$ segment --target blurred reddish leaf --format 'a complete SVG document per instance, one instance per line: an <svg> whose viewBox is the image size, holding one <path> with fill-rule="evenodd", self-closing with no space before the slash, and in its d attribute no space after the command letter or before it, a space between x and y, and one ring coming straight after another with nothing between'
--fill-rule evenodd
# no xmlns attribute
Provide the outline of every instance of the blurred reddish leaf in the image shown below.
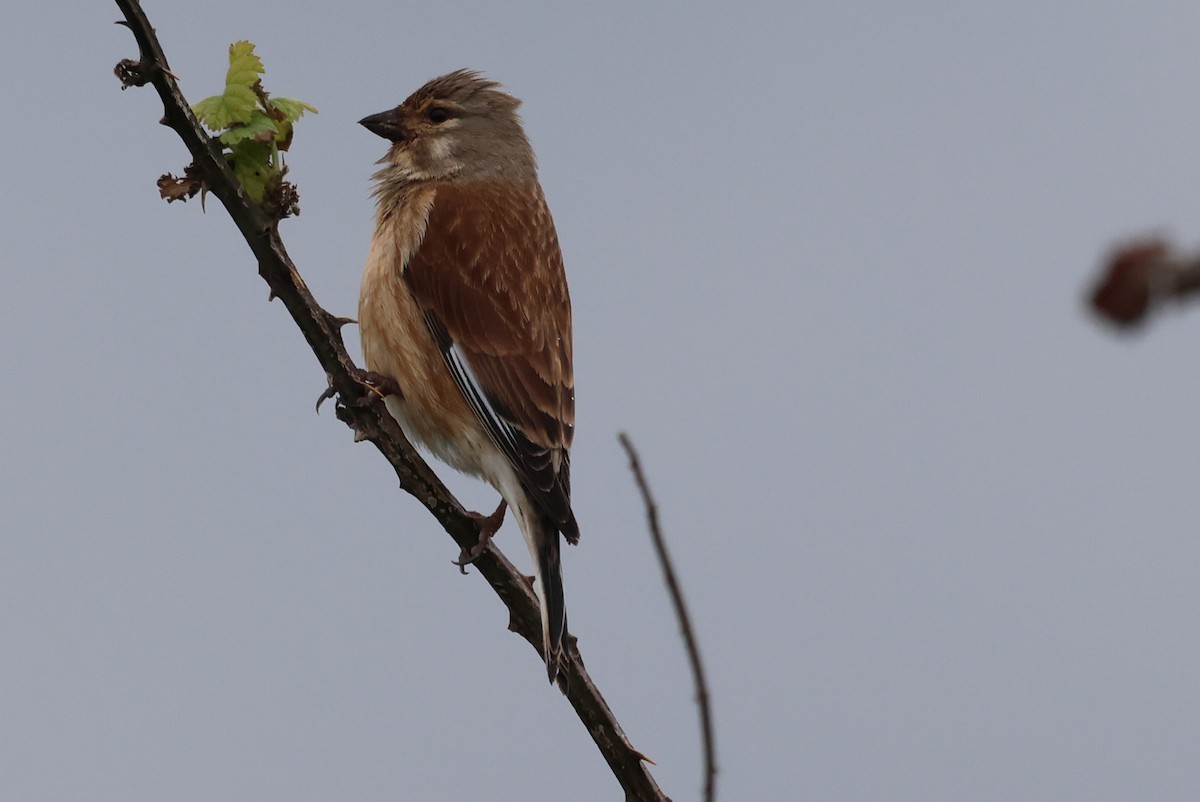
<svg viewBox="0 0 1200 802"><path fill-rule="evenodd" d="M1109 260L1103 278L1092 294L1091 303L1096 312L1109 321L1125 327L1141 323L1155 299L1155 294L1171 285L1164 280L1173 269L1168 257L1168 249L1165 243L1151 240L1126 246L1115 252Z"/></svg>

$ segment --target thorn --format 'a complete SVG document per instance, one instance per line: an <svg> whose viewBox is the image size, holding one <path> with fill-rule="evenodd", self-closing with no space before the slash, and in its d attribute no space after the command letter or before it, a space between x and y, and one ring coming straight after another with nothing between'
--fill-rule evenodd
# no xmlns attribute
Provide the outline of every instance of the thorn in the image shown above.
<svg viewBox="0 0 1200 802"><path fill-rule="evenodd" d="M277 296L273 288L269 292L267 302L270 303L275 300Z"/></svg>
<svg viewBox="0 0 1200 802"><path fill-rule="evenodd" d="M641 752L635 748L629 746L630 750L638 760L657 766L657 763Z"/></svg>
<svg viewBox="0 0 1200 802"><path fill-rule="evenodd" d="M132 27L127 20L116 20L114 24L123 26L131 29L132 31Z"/></svg>

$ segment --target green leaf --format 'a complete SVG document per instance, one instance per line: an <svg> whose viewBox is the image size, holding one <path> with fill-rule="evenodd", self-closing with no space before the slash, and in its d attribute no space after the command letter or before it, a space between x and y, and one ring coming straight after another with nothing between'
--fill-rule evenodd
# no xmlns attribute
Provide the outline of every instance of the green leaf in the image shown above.
<svg viewBox="0 0 1200 802"><path fill-rule="evenodd" d="M306 111L314 114L318 113L317 109L308 103L296 99L288 98L270 98L267 104L272 111L277 111L283 114L285 120L289 122L293 122L299 119Z"/></svg>
<svg viewBox="0 0 1200 802"><path fill-rule="evenodd" d="M283 179L282 154L292 143L293 123L306 113L317 113L317 109L305 102L289 98L271 98L261 84L260 77L265 71L262 61L254 52L254 44L243 39L229 46L229 66L223 93L200 101L192 107L196 115L211 130L218 133L229 165L248 196L260 204L266 193L275 189Z"/></svg>
<svg viewBox="0 0 1200 802"><path fill-rule="evenodd" d="M215 131L223 130L235 123L247 123L257 107L257 98L251 89L241 86L227 86L224 94L208 98L193 106L193 110L209 129Z"/></svg>
<svg viewBox="0 0 1200 802"><path fill-rule="evenodd" d="M225 144L232 147L245 140L253 140L263 142L272 142L282 133L276 123L264 112L256 109L251 115L250 120L244 124L235 124L219 136L220 140Z"/></svg>
<svg viewBox="0 0 1200 802"><path fill-rule="evenodd" d="M258 98L254 89L264 68L258 56L253 53L254 45L247 41L239 41L229 46L230 66L227 73L224 93L203 100L193 106L193 110L201 121L212 131L220 131L236 123L248 123L258 106Z"/></svg>
<svg viewBox="0 0 1200 802"><path fill-rule="evenodd" d="M212 96L199 101L192 106L193 111L201 122L205 124L211 131L216 129L211 120L217 113L222 100L222 96Z"/></svg>
<svg viewBox="0 0 1200 802"><path fill-rule="evenodd" d="M227 90L232 86L242 86L249 90L259 80L259 76L266 71L261 59L254 52L255 45L249 41L243 40L231 44L229 48L230 65L226 80Z"/></svg>
<svg viewBox="0 0 1200 802"><path fill-rule="evenodd" d="M256 202L262 202L267 187L279 180L279 172L270 163L272 148L269 143L247 140L240 143L230 156L230 161L235 175L249 196Z"/></svg>

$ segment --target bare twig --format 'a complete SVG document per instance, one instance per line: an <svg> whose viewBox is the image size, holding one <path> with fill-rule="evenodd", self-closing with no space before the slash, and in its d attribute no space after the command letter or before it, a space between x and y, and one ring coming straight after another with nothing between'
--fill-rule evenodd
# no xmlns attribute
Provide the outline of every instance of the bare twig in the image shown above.
<svg viewBox="0 0 1200 802"><path fill-rule="evenodd" d="M1183 255L1172 251L1166 243L1158 240L1148 240L1133 243L1117 249L1107 261L1103 274L1092 290L1090 301L1093 310L1107 322L1130 329L1144 323L1154 309L1169 300L1182 300L1200 292L1200 255Z"/></svg>
<svg viewBox="0 0 1200 802"><path fill-rule="evenodd" d="M347 321L331 314L318 305L290 259L279 235L276 218L248 197L184 99L155 34L137 0L115 0L140 47L139 59L122 61L115 70L124 87L153 84L165 106L162 123L176 131L192 155L194 175L222 202L257 259L259 272L270 288L270 298L280 298L304 335L338 397L337 416L355 431L356 439L371 441L391 464L402 488L420 501L463 549L478 543L478 526L406 440L398 425L373 392L358 378L362 375L345 350L340 328ZM634 748L586 670L573 637L568 643L559 682L562 689L624 790L628 801L669 802L643 763L644 756ZM493 544L473 563L510 611L510 627L540 651L542 642L537 600L523 577Z"/></svg>
<svg viewBox="0 0 1200 802"><path fill-rule="evenodd" d="M685 602L658 521L657 507L643 473L638 455L628 435L621 432L618 437L630 460L630 466L643 499L651 535L675 609L688 655L696 687L697 702L700 712L705 764L704 802L712 802L715 798L716 767L713 731L710 712L709 694L701 660Z"/></svg>

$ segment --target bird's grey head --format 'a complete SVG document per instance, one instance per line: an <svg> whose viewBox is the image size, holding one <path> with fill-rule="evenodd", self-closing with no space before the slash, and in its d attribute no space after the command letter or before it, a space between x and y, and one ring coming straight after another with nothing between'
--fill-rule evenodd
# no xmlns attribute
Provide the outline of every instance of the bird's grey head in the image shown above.
<svg viewBox="0 0 1200 802"><path fill-rule="evenodd" d="M380 181L379 192L386 192L387 186L438 180L512 180L531 179L536 176L535 159L516 110L521 102L500 89L498 84L472 71L460 70L429 81L394 109L364 118L360 123L368 130L394 143L379 163L385 166L374 175Z"/></svg>

